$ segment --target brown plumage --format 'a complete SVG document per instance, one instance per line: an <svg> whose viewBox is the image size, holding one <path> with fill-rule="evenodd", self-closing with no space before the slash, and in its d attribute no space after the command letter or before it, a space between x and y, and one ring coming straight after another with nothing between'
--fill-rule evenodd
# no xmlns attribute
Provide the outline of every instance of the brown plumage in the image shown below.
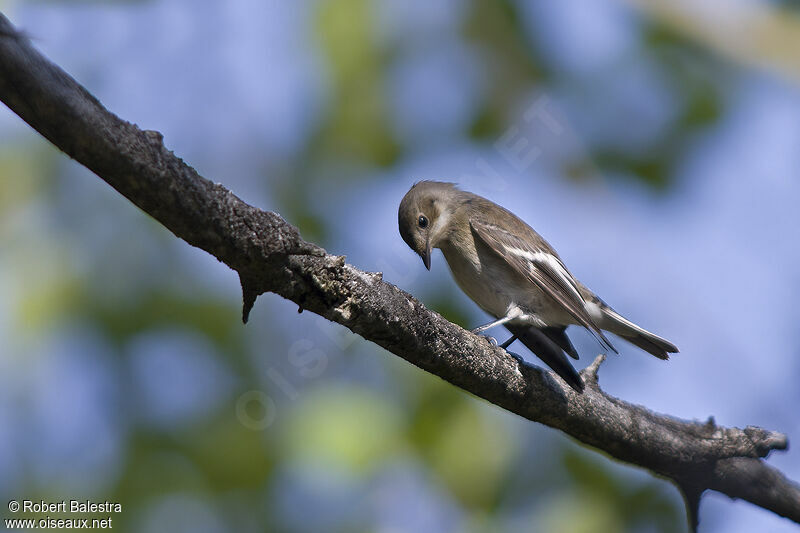
<svg viewBox="0 0 800 533"><path fill-rule="evenodd" d="M457 284L480 307L498 320L477 330L503 324L572 387L580 392L583 388L583 382L566 357L565 352L577 359L577 353L565 333L565 327L574 324L586 328L607 348L616 351L602 330L616 334L661 359L678 350L673 344L643 329L622 317L573 277L555 251L538 233L511 212L485 198L460 190L450 183L423 181L414 185L403 198L398 213L400 233L405 242L423 259L426 267L430 269L432 248L441 249Z"/></svg>

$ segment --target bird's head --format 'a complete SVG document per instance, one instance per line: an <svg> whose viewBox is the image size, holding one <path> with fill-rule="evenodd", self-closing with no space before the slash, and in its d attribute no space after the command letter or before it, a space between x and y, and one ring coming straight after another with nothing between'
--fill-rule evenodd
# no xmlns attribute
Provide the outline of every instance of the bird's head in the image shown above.
<svg viewBox="0 0 800 533"><path fill-rule="evenodd" d="M437 247L440 242L447 237L448 223L454 202L454 197L459 193L454 184L450 183L430 181L422 181L413 185L401 201L398 212L398 219L400 235L410 248L420 256L427 269L430 270L432 249Z"/></svg>

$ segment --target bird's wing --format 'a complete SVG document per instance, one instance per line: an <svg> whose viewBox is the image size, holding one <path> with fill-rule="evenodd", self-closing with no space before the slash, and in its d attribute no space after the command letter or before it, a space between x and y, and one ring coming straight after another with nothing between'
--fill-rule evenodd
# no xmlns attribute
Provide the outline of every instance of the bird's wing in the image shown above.
<svg viewBox="0 0 800 533"><path fill-rule="evenodd" d="M581 325L591 332L603 344L616 353L617 351L594 322L585 308L585 301L581 295L576 281L563 264L560 259L545 246L539 248L514 234L494 225L472 220L470 222L473 232L493 251L515 270L538 287L548 295L566 311Z"/></svg>

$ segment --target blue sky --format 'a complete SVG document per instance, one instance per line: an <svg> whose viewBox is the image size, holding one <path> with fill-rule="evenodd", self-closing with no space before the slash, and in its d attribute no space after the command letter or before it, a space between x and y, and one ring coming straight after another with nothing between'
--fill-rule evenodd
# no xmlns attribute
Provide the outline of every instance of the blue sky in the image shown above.
<svg viewBox="0 0 800 533"><path fill-rule="evenodd" d="M659 193L636 181L591 170L596 179L578 184L563 177L560 165L568 155L590 158L594 146L632 146L647 150L676 119L681 98L658 67L638 51L642 23L628 9L611 1L520 4L532 40L557 75L519 102L505 134L491 142L480 142L463 135L486 91L488 73L482 55L457 32L466 4L455 0L444 3L378 1L376 33L380 41L403 44L388 74L391 129L406 151L391 168L355 168L362 178L343 183L314 180L319 189L311 201L330 227L327 247L363 270L384 271L385 279L421 296L446 286L476 325L485 319L468 299L458 294L438 251L430 274L396 234L396 207L408 187L420 178L454 181L515 211L554 244L571 271L621 313L678 344L682 352L665 364L626 344L601 370L601 383L608 393L671 415L738 426L757 425L787 433L791 443L800 438L796 405L800 402L800 336L793 311L800 296L800 212L795 208L800 194L800 92L794 84L757 69L738 69L719 85L726 108L719 122L683 142L670 189ZM214 348L183 330L150 332L123 348L130 366L107 358L113 349L87 325L70 321L69 310L41 335L18 330L15 316L25 295L18 282L33 262L45 280L63 274L79 279L94 271L86 257L132 267L130 275L187 291L200 285L236 305L239 286L234 274L206 255L158 232L150 221L78 165L60 159L55 194L17 207L5 216L0 234L11 254L0 253L0 493L9 495L22 475L59 480L75 490L99 490L112 483L128 429L109 406L134 409L157 426L181 423L223 406L223 398L242 385L215 361ZM126 3L7 3L6 15L35 38L35 45L89 88L111 110L140 127L161 130L167 145L211 180L225 184L247 201L267 209L282 209L262 175L293 164L325 116L332 97L328 68L314 41L311 15L316 2L197 2L168 0ZM722 531L789 531L790 524L753 506L712 493L703 500L702 515ZM383 524L401 519L382 501L400 495L423 508L417 490L436 491L416 465L400 462L386 466L391 483L378 484L375 511ZM357 359L334 363L350 383L392 381L365 353L373 348L355 339ZM259 300L253 317L306 331L313 318L284 312L292 307L267 294ZM431 531L460 527L460 510L440 492L436 509L420 509ZM18 117L0 110L0 137L6 145L43 144ZM110 297L135 298L137 283L117 280L109 268L95 280ZM503 140L523 138L536 146L539 156L523 164L503 153ZM325 486L304 487L304 469L289 465L283 474L302 497L310 489L325 503ZM800 479L800 456L792 452L774 454L769 461L794 479ZM177 498L154 505L153 515L203 508L202 503ZM524 116L536 103L546 105L560 133ZM588 335L573 334L586 366L599 348ZM322 324L309 336L335 354L330 327ZM166 372L189 377L184 388L175 389ZM250 331L248 342L258 344L262 334ZM159 522L152 517L143 521L142 531ZM333 475L336 490L349 484Z"/></svg>

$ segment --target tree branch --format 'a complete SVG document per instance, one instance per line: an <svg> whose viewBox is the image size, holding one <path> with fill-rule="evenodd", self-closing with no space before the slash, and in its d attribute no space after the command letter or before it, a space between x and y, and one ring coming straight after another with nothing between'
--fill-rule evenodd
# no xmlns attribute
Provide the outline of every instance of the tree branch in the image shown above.
<svg viewBox="0 0 800 533"><path fill-rule="evenodd" d="M676 483L687 497L690 515L696 516L695 504L703 490L712 489L748 501L800 523L800 487L762 460L770 451L787 449L786 435L753 427L743 429L718 427L711 418L705 423L686 421L658 414L608 395L599 388L597 372L605 357L600 356L583 372L587 388L579 395L548 371L524 363L424 307L416 298L381 279L381 274L362 271L301 238L297 230L278 215L250 206L219 184L212 184L164 147L160 133L142 130L110 113L69 75L48 61L0 13L0 99L31 126L68 155L84 165L187 243L209 252L239 274L244 295L244 320L258 295L271 291L347 328L421 368L469 392L528 419L548 425L619 460L647 469Z"/></svg>

